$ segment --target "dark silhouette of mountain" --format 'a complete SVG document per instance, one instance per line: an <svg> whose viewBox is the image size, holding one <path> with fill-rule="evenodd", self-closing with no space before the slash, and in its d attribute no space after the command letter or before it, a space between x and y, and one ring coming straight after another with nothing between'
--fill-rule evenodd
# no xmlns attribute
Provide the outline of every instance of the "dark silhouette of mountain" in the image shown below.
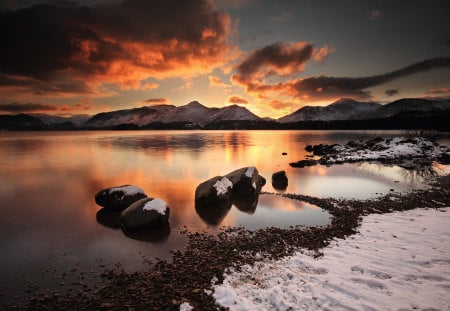
<svg viewBox="0 0 450 311"><path fill-rule="evenodd" d="M0 130L43 130L47 129L47 125L43 122L35 117L24 114L18 114L16 115L0 115Z"/></svg>

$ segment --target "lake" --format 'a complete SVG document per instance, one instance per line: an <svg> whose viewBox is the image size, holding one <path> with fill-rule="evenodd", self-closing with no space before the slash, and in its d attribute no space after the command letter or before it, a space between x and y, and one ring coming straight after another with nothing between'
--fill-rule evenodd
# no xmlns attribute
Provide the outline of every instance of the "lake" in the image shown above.
<svg viewBox="0 0 450 311"><path fill-rule="evenodd" d="M204 216L197 213L194 207L194 192L198 184L214 176L223 175L242 167L255 166L268 181L262 191L280 193L270 185L273 172L285 170L290 181L285 192L321 197L335 197L365 199L393 191L404 191L425 187L424 180L428 175L449 173L449 166L435 165L423 174L398 167L371 163L346 164L328 167L318 166L303 168L290 168L289 163L305 158L305 145L323 143L344 143L350 140L402 134L399 132L369 131L91 131L75 132L0 132L0 240L2 247L0 262L0 291L5 297L32 282L43 286L60 286L58 275L61 271L94 269L100 265L119 263L128 271L144 269L149 258L170 258L170 250L182 248L186 242L186 237L178 232L185 227L190 231L205 231L213 233L223 226L242 226L252 230L269 226L286 227L297 225L326 225L330 216L319 207L273 195L261 195L256 210L251 212L241 211L234 207L224 215L220 215L221 222L214 226ZM150 196L164 199L171 208L170 227L153 239L125 235L94 201L95 194L101 189L125 184L138 185ZM450 140L447 134L439 142L449 145Z"/></svg>

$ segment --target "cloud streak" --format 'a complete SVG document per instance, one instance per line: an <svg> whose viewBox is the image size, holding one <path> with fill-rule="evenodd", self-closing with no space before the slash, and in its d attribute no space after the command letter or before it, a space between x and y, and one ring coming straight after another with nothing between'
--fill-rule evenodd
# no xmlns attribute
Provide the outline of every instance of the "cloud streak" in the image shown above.
<svg viewBox="0 0 450 311"><path fill-rule="evenodd" d="M238 104L248 104L249 102L248 100L242 97L235 95L234 96L230 96L228 100L229 103Z"/></svg>
<svg viewBox="0 0 450 311"><path fill-rule="evenodd" d="M142 101L143 103L152 104L166 104L170 102L167 98L153 98L149 99Z"/></svg>

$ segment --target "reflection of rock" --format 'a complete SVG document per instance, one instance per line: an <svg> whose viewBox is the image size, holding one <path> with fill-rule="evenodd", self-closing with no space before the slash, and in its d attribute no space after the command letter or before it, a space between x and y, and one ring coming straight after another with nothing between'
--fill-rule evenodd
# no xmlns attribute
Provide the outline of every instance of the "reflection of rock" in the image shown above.
<svg viewBox="0 0 450 311"><path fill-rule="evenodd" d="M258 202L258 197L261 191L262 186L264 186L266 182L265 178L259 175L258 170L254 167L246 167L234 171L223 177L217 176L202 183L196 188L195 195L195 208L200 217L209 224L214 226L219 225L233 204L240 210L249 213L254 213Z"/></svg>
<svg viewBox="0 0 450 311"><path fill-rule="evenodd" d="M287 188L288 184L288 179L285 171L281 171L274 173L272 176L272 185L275 189L280 190L284 190Z"/></svg>
<svg viewBox="0 0 450 311"><path fill-rule="evenodd" d="M131 230L122 230L125 235L130 238L137 240L154 243L160 243L166 241L170 233L170 226L168 222L159 225L155 227L146 228Z"/></svg>
<svg viewBox="0 0 450 311"><path fill-rule="evenodd" d="M231 205L231 198L233 186L232 182L226 177L216 176L198 185L195 191L195 201L196 205L207 206Z"/></svg>
<svg viewBox="0 0 450 311"><path fill-rule="evenodd" d="M113 210L109 210L105 208L101 208L96 214L96 221L104 226L115 229L119 229L121 227L117 224L117 220L121 212L122 211Z"/></svg>
<svg viewBox="0 0 450 311"><path fill-rule="evenodd" d="M243 212L250 214L252 214L255 212L258 202L259 197L259 193L257 194L245 196L237 196L237 197L233 199L233 205L238 209Z"/></svg>
<svg viewBox="0 0 450 311"><path fill-rule="evenodd" d="M228 213L230 209L232 204L230 200L216 205L204 205L196 203L195 205L195 209L197 213L203 221L210 225L215 226L219 225Z"/></svg>
<svg viewBox="0 0 450 311"><path fill-rule="evenodd" d="M266 182L265 178L259 175L258 170L254 167L245 167L234 171L224 176L232 182L233 186L233 195L245 196L255 194L259 194L261 190L262 186L264 186Z"/></svg>
<svg viewBox="0 0 450 311"><path fill-rule="evenodd" d="M160 199L145 198L136 202L131 205L121 213L117 221L120 226L125 230L129 230L154 227L168 223L170 210L166 202Z"/></svg>
<svg viewBox="0 0 450 311"><path fill-rule="evenodd" d="M126 208L135 202L139 200L148 197L143 190L136 186L128 185L122 185L124 186L115 187L104 189L98 192L95 196L95 202L99 205L107 209L112 210L122 210Z"/></svg>

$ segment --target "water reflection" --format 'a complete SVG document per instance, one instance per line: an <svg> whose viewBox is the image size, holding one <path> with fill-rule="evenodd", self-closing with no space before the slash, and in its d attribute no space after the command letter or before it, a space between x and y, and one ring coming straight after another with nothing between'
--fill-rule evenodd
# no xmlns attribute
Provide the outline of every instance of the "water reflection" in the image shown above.
<svg viewBox="0 0 450 311"><path fill-rule="evenodd" d="M0 133L0 244L3 252L0 258L0 279L5 281L0 286L26 280L28 275L45 267L67 267L69 261L61 255L67 253L73 262L80 261L82 265L94 265L99 258L123 262L126 267L142 268L139 252L145 252L161 258L169 258L171 249L183 247L185 240L175 229L186 226L191 230L202 230L211 225L257 227L266 226L286 226L300 224L310 217L319 223L327 223L328 219L317 207L310 206L304 210L298 201L261 196L255 200L234 203L233 207L224 207L220 213L209 214L194 207L195 186L213 176L221 176L240 167L255 166L267 180L276 172L285 170L289 180L285 192L322 197L371 198L377 193L387 193L391 189L403 191L422 187L428 175L450 173L449 166L433 164L432 169L418 172L371 163L348 164L329 167L318 166L301 169L290 168L289 163L303 159L306 154L304 147L308 144L324 144L385 135L390 133L368 132L287 131L174 131L99 132L76 132ZM148 248L149 235L129 238L115 225L115 215L107 214L94 203L94 195L101 189L124 184L134 184L143 189L149 196L163 199L171 208L169 234L166 229L157 234L160 243ZM262 190L270 192L280 192L268 182Z"/></svg>
<svg viewBox="0 0 450 311"><path fill-rule="evenodd" d="M123 233L129 238L141 241L153 243L161 243L165 242L168 238L170 233L170 227L169 223L165 223L158 226L150 228L139 229L135 230L123 230Z"/></svg>
<svg viewBox="0 0 450 311"><path fill-rule="evenodd" d="M120 216L121 212L120 210L109 210L105 208L101 208L96 214L96 221L106 227L114 229L120 229L120 227L117 223L118 217Z"/></svg>

